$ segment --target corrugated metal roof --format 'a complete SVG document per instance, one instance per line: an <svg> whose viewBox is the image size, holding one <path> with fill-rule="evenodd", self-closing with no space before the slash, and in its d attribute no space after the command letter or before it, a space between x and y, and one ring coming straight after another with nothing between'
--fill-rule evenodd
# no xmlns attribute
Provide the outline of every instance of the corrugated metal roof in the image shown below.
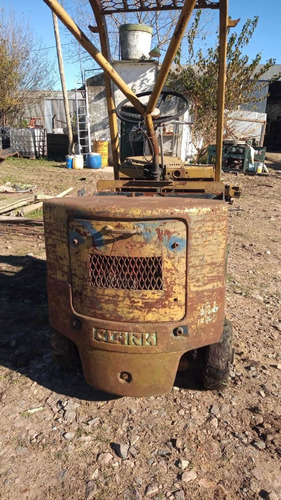
<svg viewBox="0 0 281 500"><path fill-rule="evenodd" d="M275 64L267 71L262 76L260 80L261 81L269 81L276 75L281 74L281 64ZM254 74L258 71L260 71L265 65L263 64L259 64L261 65L258 65L254 73ZM199 70L199 68L197 65L193 65L192 67L196 74ZM172 70L175 70L177 67L177 65L173 65ZM183 68L187 68L189 66L187 65L182 65ZM279 79L281 82L281 77Z"/></svg>
<svg viewBox="0 0 281 500"><path fill-rule="evenodd" d="M281 74L281 64L275 64L275 65L271 67L268 71L266 71L264 75L263 74L260 81L269 81L275 76L279 74ZM258 71L266 65L258 65L256 71ZM281 80L281 78L278 79Z"/></svg>

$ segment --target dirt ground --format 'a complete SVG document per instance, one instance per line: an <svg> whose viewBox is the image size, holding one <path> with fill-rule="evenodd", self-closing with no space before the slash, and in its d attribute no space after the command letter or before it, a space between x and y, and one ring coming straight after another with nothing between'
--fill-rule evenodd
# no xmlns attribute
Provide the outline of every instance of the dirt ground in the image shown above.
<svg viewBox="0 0 281 500"><path fill-rule="evenodd" d="M281 499L281 480L280 465L281 443L280 394L281 356L280 343L281 321L280 309L281 187L281 155L275 155L268 164L270 175L266 177L226 174L225 179L241 185L244 195L229 208L229 257L227 283L227 315L233 323L235 338L234 344L236 353L229 384L223 392L203 391L198 379L189 382L179 379L169 395L146 398L114 398L87 386L82 376L65 372L53 364L48 337L49 333L45 279L46 271L43 232L43 227L0 226L1 255L0 260L0 311L1 315L0 346L0 397L1 403L0 498L4 500L80 500L102 499L139 500L143 498L184 500ZM0 164L0 184L7 181L36 185L39 192L55 195L72 185L74 192L85 190L87 196L94 192L97 178L111 177L110 171L68 171L59 164L12 159Z"/></svg>

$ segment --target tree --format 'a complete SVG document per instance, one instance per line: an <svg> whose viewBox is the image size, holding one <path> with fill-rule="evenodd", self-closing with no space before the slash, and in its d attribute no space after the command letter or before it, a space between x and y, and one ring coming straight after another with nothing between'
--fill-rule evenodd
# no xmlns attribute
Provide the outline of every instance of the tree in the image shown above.
<svg viewBox="0 0 281 500"><path fill-rule="evenodd" d="M161 52L160 63L165 55L169 43L174 31L180 11L178 10L165 10L163 11L147 11L120 13L106 16L111 56L113 60L118 60L119 56L119 29L120 25L128 23L134 23L145 24L153 27L152 48L157 46ZM63 4L67 11L83 31L89 35L94 45L99 46L99 38L97 34L89 33L88 26L94 23L94 18L92 9L88 0L64 0ZM68 59L80 63L82 82L83 80L83 70L97 68L96 64L86 51L84 51L75 39L71 36L70 41L72 46L68 51ZM202 21L197 28L196 37L205 37L210 31L213 31L213 13L207 9L201 14Z"/></svg>
<svg viewBox="0 0 281 500"><path fill-rule="evenodd" d="M217 96L217 87L219 67L218 41L214 48L209 48L205 55L201 49L195 51L195 40L202 11L198 11L188 35L188 57L185 65L181 65L181 51L177 55L176 65L170 73L168 83L173 89L184 94L190 101L191 110L193 115L193 137L197 144L200 137L201 145L198 149L197 162L205 155L208 145L215 142L216 128ZM229 37L227 52L227 63L225 109L229 111L237 110L242 104L249 103L253 105L266 97L261 91L268 86L268 82L262 82L262 77L268 69L276 63L272 58L260 67L261 57L259 52L251 62L244 51L251 39L258 24L258 17L247 19L240 32L232 32ZM276 75L271 81L278 79L281 75ZM232 131L226 130L228 134Z"/></svg>
<svg viewBox="0 0 281 500"><path fill-rule="evenodd" d="M7 13L1 8L0 15L0 122L3 126L12 124L15 118L19 118L25 104L35 99L35 95L32 91L36 91L36 99L40 100L41 96L40 91L44 89L48 90L52 88L55 82L54 75L54 65L49 64L46 53L43 48L42 44L36 40L28 24L17 23L12 12Z"/></svg>
<svg viewBox="0 0 281 500"><path fill-rule="evenodd" d="M3 126L4 126L7 118L18 106L18 101L16 91L20 84L20 76L19 69L20 61L10 55L7 45L7 41L2 39L0 41L0 58L1 62L0 67L0 119Z"/></svg>

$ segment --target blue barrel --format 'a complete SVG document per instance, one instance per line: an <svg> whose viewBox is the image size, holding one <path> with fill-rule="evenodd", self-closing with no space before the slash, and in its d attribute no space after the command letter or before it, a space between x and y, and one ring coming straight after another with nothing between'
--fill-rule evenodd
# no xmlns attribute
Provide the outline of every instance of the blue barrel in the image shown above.
<svg viewBox="0 0 281 500"><path fill-rule="evenodd" d="M73 161L74 155L70 154L71 155L67 155L66 158L66 168L68 169L72 169L73 167Z"/></svg>
<svg viewBox="0 0 281 500"><path fill-rule="evenodd" d="M97 153L89 153L86 158L86 168L94 169L98 169L101 168L102 164L102 159L101 154Z"/></svg>

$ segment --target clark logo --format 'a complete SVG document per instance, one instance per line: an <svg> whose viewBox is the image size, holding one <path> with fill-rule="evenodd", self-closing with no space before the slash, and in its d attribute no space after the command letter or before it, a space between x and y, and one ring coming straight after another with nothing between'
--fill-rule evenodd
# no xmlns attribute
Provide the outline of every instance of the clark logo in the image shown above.
<svg viewBox="0 0 281 500"><path fill-rule="evenodd" d="M98 329L94 329L94 339L99 342L103 342L111 344L116 344L130 346L145 346L143 347L156 346L157 344L157 333L124 332Z"/></svg>

